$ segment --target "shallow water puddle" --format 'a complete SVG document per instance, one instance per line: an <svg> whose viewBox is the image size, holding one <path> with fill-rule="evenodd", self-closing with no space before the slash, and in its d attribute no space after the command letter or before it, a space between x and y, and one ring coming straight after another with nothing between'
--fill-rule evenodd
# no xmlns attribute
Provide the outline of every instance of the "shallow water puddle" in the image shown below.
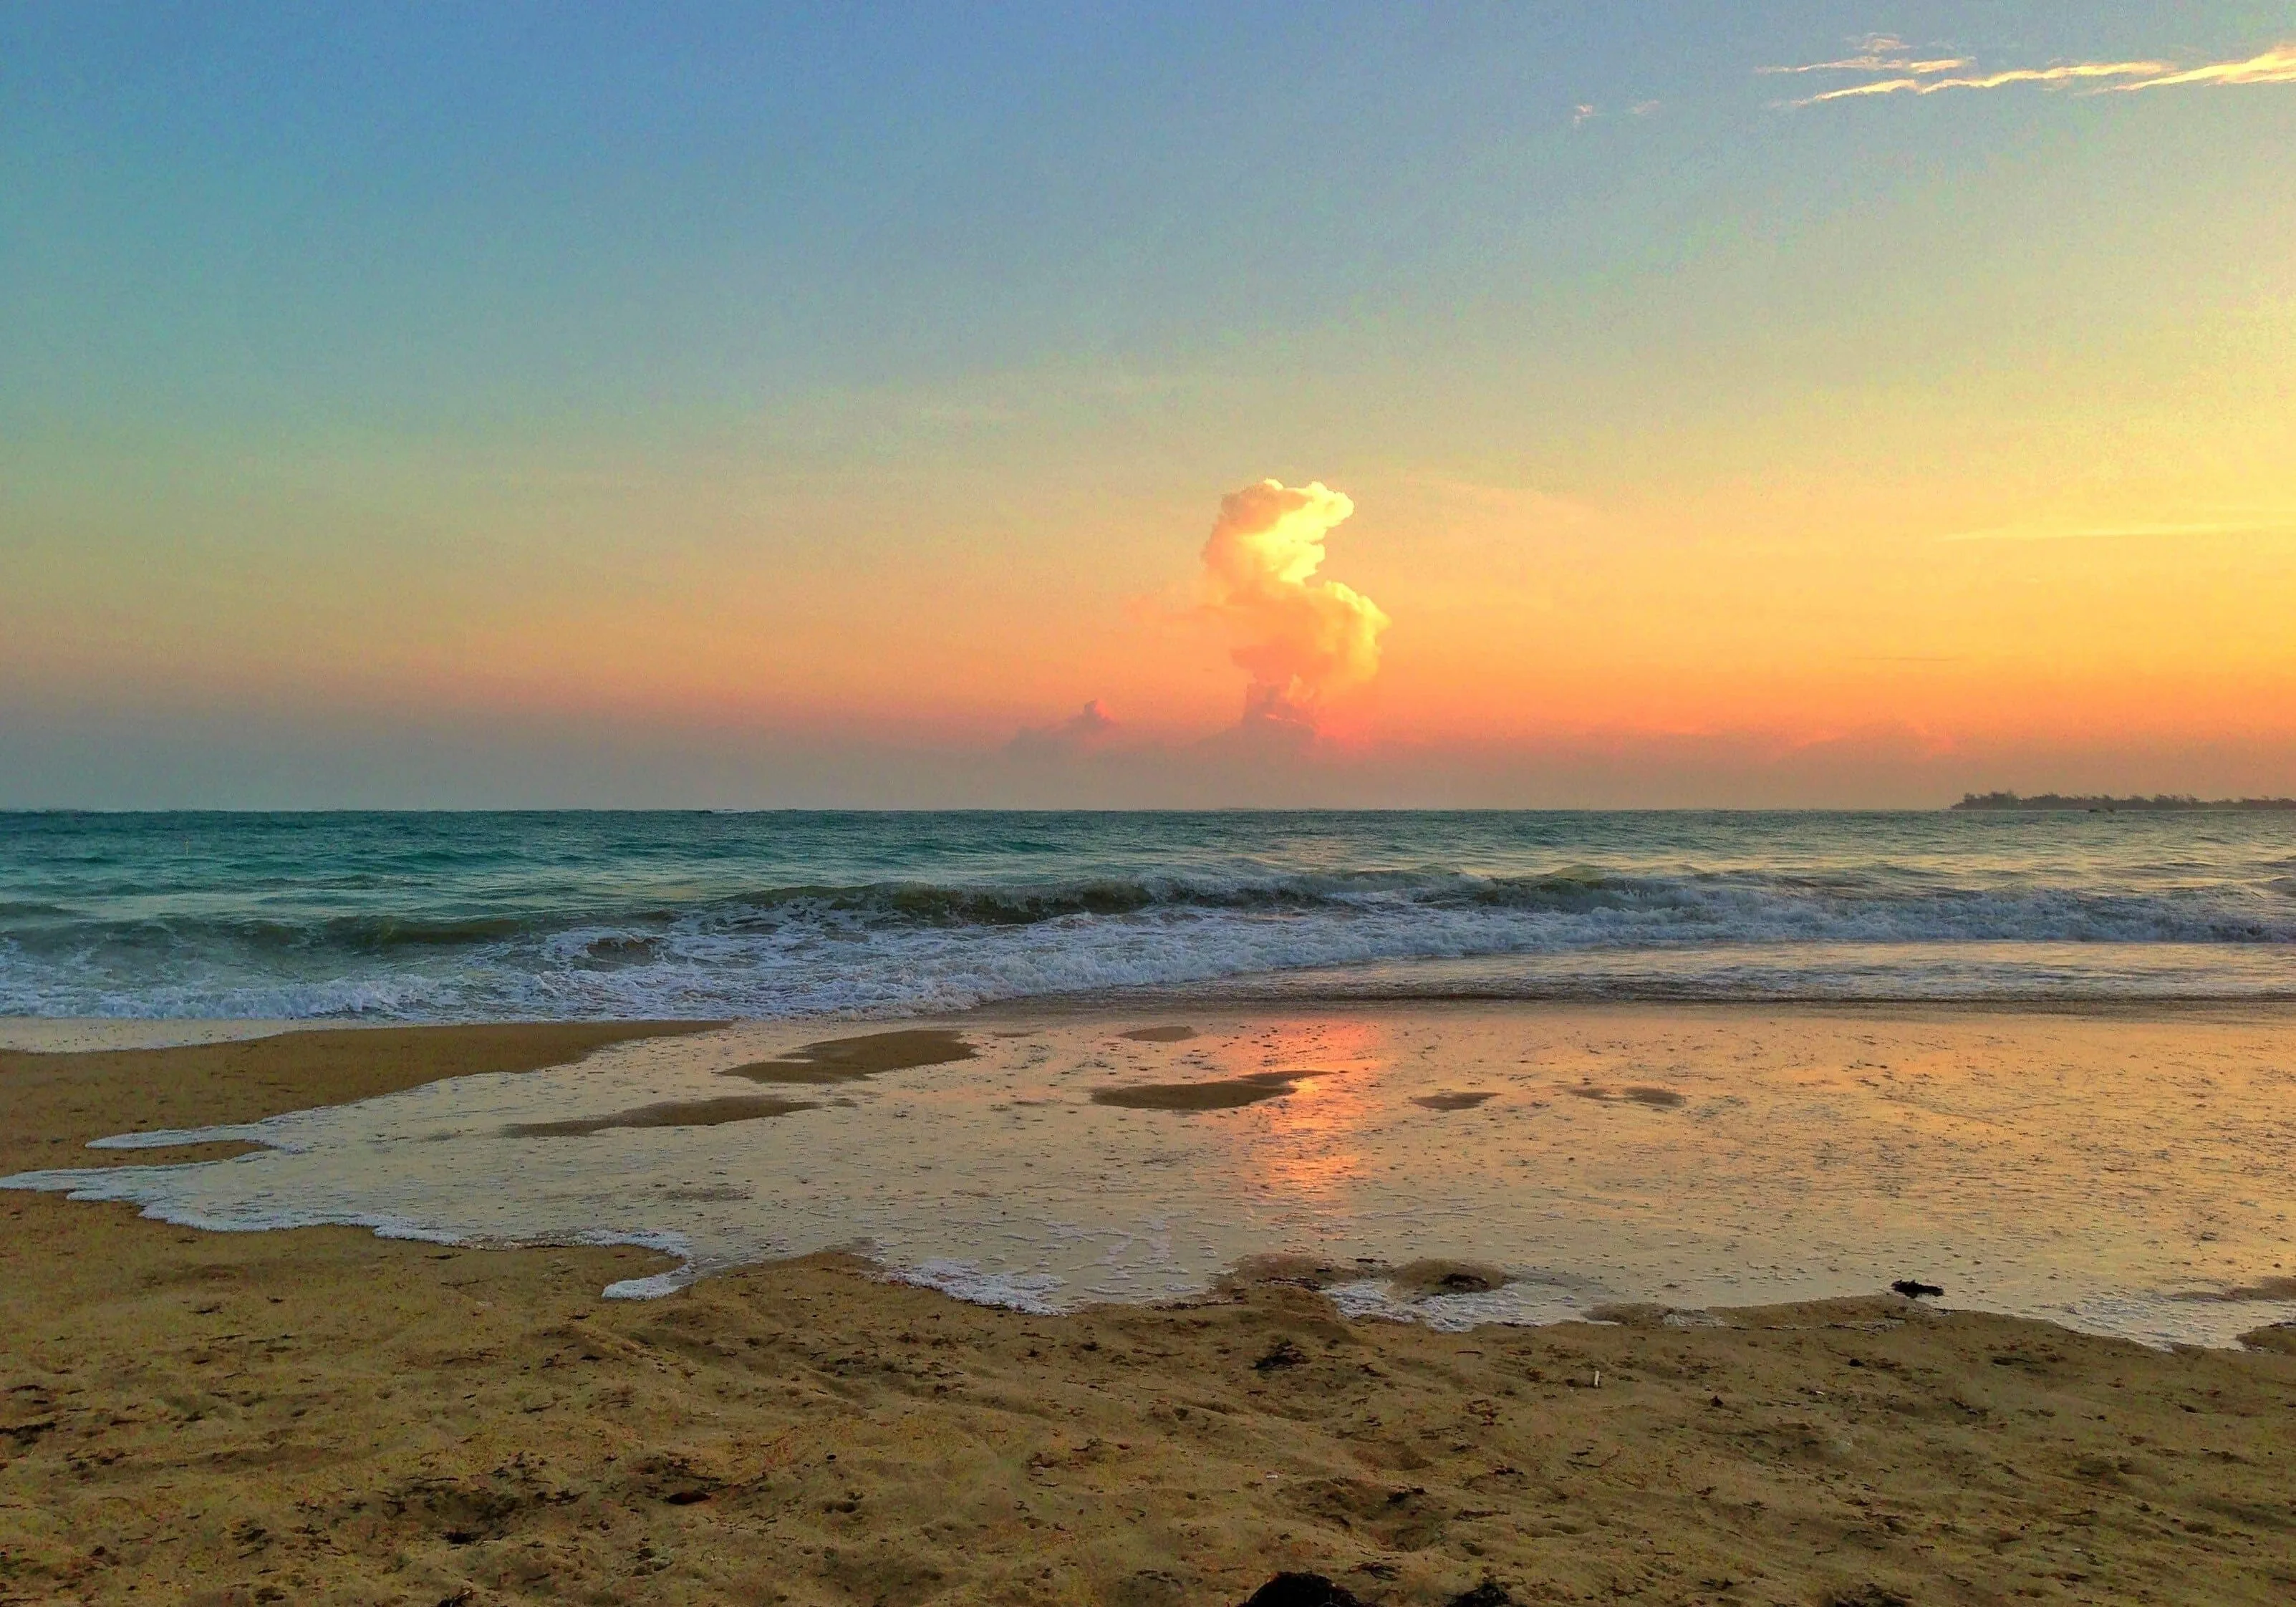
<svg viewBox="0 0 2296 1607"><path fill-rule="evenodd" d="M222 1230L341 1222L447 1242L640 1242L678 1256L678 1269L609 1292L657 1295L718 1268L828 1248L860 1248L909 1280L1028 1308L1197 1296L1248 1258L1289 1252L1327 1269L1314 1277L1348 1313L1446 1323L1546 1320L1635 1300L1688 1309L1877 1291L1907 1276L1942 1285L1948 1303L2022 1313L2150 1341L2218 1343L2296 1309L2296 1248L2284 1184L2296 1153L2296 1086L2279 1017L2110 1020L2054 1014L1411 1006L1197 1016L1186 1035L1134 1021L1023 1018L817 1038L783 1023L627 1043L553 1071L456 1079L350 1105L201 1132L121 1136L115 1149L247 1139L265 1148L219 1161L24 1174L6 1184L135 1202L163 1219ZM1470 1267L1447 1283L1390 1269ZM791 1090L730 1095L728 1078Z"/></svg>

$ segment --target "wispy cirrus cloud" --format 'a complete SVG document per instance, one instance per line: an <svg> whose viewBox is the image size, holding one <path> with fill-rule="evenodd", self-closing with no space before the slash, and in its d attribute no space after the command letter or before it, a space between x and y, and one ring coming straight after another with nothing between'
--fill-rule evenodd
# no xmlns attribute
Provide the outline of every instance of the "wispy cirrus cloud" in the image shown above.
<svg viewBox="0 0 2296 1607"><path fill-rule="evenodd" d="M1576 129L1595 119L1620 115L1638 119L1648 117L1660 110L1661 102L1656 100L1645 100L1629 104L1622 113L1607 112L1594 103L1581 103L1572 106L1571 127Z"/></svg>
<svg viewBox="0 0 2296 1607"><path fill-rule="evenodd" d="M2021 525L1968 530L1939 536L1937 541L1950 543L1998 541L2016 542L2154 537L2198 537L2296 533L2296 512L2236 519L2191 522L2141 522L2095 525Z"/></svg>
<svg viewBox="0 0 2296 1607"><path fill-rule="evenodd" d="M2249 58L2190 65L2152 60L2060 62L2040 67L1977 70L1970 59L1956 57L1918 58L1895 37L1880 37L1868 40L1858 54L1831 61L1758 69L1762 74L1865 73L1868 79L1780 103L1791 109L1849 100L1900 94L1928 95L1949 90L1983 90L2027 84L2050 88L2080 87L2090 93L2120 93L2170 86L2296 84L2296 43L2280 44Z"/></svg>
<svg viewBox="0 0 2296 1607"><path fill-rule="evenodd" d="M2287 43L2243 61L2212 63L2173 72L2167 76L2122 86L2134 89L2202 84L2233 85L2296 83L2296 43Z"/></svg>
<svg viewBox="0 0 2296 1607"><path fill-rule="evenodd" d="M1865 39L1855 55L1826 61L1795 65L1766 66L1755 70L1761 75L1785 75L1855 71L1924 75L1950 72L1972 65L1964 57L1915 58L1903 40L1890 35L1873 35Z"/></svg>

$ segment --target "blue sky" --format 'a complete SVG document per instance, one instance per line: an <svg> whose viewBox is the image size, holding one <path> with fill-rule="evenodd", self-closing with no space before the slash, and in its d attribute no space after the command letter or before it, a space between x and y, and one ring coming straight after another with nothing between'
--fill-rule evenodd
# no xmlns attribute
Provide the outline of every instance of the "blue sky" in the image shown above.
<svg viewBox="0 0 2296 1607"><path fill-rule="evenodd" d="M1456 745L1502 695L1472 690L1445 715L1437 683L1518 685L1554 731L1746 734L1764 690L1709 709L1682 686L1611 708L1505 649L1539 618L1537 570L1608 562L1558 551L1537 521L1472 531L1411 487L1479 487L1589 512L1613 554L1710 531L1709 562L1762 562L1768 518L1895 541L1891 506L1951 526L2096 517L2195 523L2226 503L2280 507L2295 209L2296 87L2275 84L2094 95L2021 86L1785 109L1800 79L1759 70L1857 54L1877 34L1999 69L2062 61L2238 61L2296 36L2296 10L2264 4L997 8L196 6L29 4L0 11L0 582L15 599L12 724L45 732L39 798L120 799L122 773L166 795L171 761L135 762L150 721L187 718L294 773L296 744L265 750L263 709L287 706L340 753L371 718L552 719L604 750L668 717L774 750L795 731L895 774L902 743L961 755L1029 717L1118 688L1131 724L1168 742L1235 690L1218 651L1185 666L1146 640L1114 666L1031 622L1091 612L1105 635L1188 570L1218 496L1263 476L1345 483L1389 595L1438 562L1513 578L1521 592L1456 627L1491 647L1480 668L1395 658L1443 601L1390 609L1395 739ZM737 709L738 625L640 708L510 637L579 638L627 596L675 658L680 600L767 586L786 607L884 627L757 670L759 701ZM964 671L906 709L871 667L930 640ZM569 787L564 766L510 772L441 757L442 797ZM1904 691L1874 704L1878 726L1972 742L1944 702ZM2216 674L2219 742L2264 693ZM2212 592L2172 621L2180 637L2222 634ZM1854 586L1817 557L1797 563L1821 602ZM313 758L302 786L357 788L338 759ZM1803 711L1785 724L1833 740L1857 720ZM1796 669L1801 709L1831 661ZM74 778L91 742L114 758Z"/></svg>

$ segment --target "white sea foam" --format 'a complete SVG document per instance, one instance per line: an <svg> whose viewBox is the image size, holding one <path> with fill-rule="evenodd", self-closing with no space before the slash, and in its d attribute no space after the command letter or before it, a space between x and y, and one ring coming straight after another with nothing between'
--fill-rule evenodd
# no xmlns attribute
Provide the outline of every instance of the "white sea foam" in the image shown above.
<svg viewBox="0 0 2296 1607"><path fill-rule="evenodd" d="M1459 1332L1487 1324L1535 1325L1585 1318L1602 1300L1601 1293L1538 1279L1516 1279L1488 1291L1427 1293L1401 1291L1377 1278L1337 1284L1324 1291L1344 1316L1357 1320L1371 1319L1419 1323L1442 1332Z"/></svg>
<svg viewBox="0 0 2296 1607"><path fill-rule="evenodd" d="M109 1150L143 1150L238 1142L260 1144L291 1151L296 1147L292 1140L283 1136L278 1126L258 1123L221 1125L196 1129L150 1129L102 1136L89 1142L88 1148Z"/></svg>
<svg viewBox="0 0 2296 1607"><path fill-rule="evenodd" d="M886 1276L894 1281L931 1289L972 1303L1001 1307L1035 1315L1051 1315L1065 1308L1067 1303L1059 1299L1062 1280L1050 1274L989 1273L969 1262L935 1257L915 1267L887 1268Z"/></svg>

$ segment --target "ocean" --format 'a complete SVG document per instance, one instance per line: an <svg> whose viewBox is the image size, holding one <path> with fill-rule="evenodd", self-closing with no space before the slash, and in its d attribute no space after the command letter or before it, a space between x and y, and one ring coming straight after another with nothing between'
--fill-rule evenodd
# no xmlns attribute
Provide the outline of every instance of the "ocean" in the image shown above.
<svg viewBox="0 0 2296 1607"><path fill-rule="evenodd" d="M1358 1273L1332 1291L1343 1311L1457 1324L1580 1316L1624 1300L1702 1308L1874 1291L1915 1268L1965 1304L2160 1343L2218 1344L2296 1312L2296 1234L2282 1185L2296 1149L2296 1077L2279 1000L2296 999L2296 819L2284 814L658 814L18 815L0 817L0 1012L17 1016L442 1021L582 1017L732 1019L699 1035L640 1038L543 1071L463 1078L242 1125L100 1137L108 1148L253 1142L226 1160L22 1172L0 1185L130 1202L163 1220L217 1230L340 1223L457 1244L631 1242L665 1251L669 1267L603 1292L658 1296L714 1271L827 1249L859 1250L890 1275L1028 1310L1195 1297L1258 1255L1303 1254ZM805 1056L877 1043L868 1021L1000 1006L916 1037L951 1045L883 1073L824 1071ZM1459 1259L1487 1269L1488 1291L1431 1294L1398 1269ZM1776 1009L1795 1001L1911 1001L1911 1008Z"/></svg>
<svg viewBox="0 0 2296 1607"><path fill-rule="evenodd" d="M1550 999L2118 1001L2296 998L2296 817L2285 814L1483 812L931 813L549 813L0 814L0 1015L444 1021L578 1017L886 1018L1075 996L1173 1000Z"/></svg>

